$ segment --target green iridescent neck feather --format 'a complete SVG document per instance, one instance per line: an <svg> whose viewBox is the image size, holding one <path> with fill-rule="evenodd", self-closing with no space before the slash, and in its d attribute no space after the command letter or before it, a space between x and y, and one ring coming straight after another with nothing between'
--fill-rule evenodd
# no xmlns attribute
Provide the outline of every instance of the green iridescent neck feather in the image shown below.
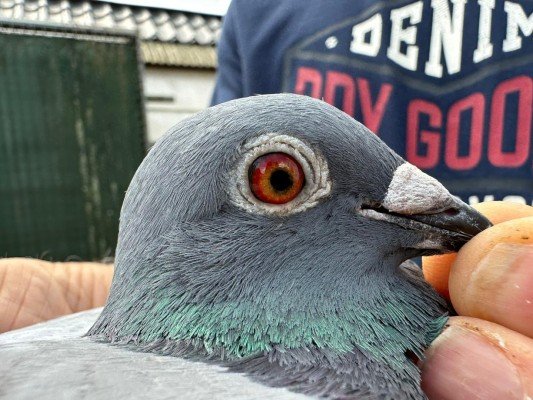
<svg viewBox="0 0 533 400"><path fill-rule="evenodd" d="M136 305L125 307L119 301L115 307L130 309L130 314L121 316L121 323L105 326L105 321L90 333L117 342L147 345L163 341L185 341L193 344L196 352L224 354L225 359L245 357L271 351L275 348L294 349L314 346L339 354L350 352L354 346L377 361L404 363L404 352L409 351L421 357L424 350L441 330L447 319L443 314L443 308L436 296L421 280L418 273L412 268L389 276L390 282L385 281L392 294L385 298L380 292L368 293L354 293L344 296L338 292L311 301L307 298L299 303L297 293L290 294L292 305L279 299L286 294L274 290L268 296L250 300L239 300L208 304L190 302L190 296L175 294L175 288L168 288L156 296L138 301Z"/></svg>

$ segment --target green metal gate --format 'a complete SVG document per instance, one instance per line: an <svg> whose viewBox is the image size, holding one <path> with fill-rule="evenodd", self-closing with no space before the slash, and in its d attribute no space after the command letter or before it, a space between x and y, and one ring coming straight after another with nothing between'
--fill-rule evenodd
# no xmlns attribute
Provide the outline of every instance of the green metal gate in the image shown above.
<svg viewBox="0 0 533 400"><path fill-rule="evenodd" d="M112 254L116 245L120 207L129 182L144 155L144 119L137 53L137 42L133 35L69 30L55 27L30 27L0 22L0 257L27 256L58 260L73 259L98 259Z"/></svg>

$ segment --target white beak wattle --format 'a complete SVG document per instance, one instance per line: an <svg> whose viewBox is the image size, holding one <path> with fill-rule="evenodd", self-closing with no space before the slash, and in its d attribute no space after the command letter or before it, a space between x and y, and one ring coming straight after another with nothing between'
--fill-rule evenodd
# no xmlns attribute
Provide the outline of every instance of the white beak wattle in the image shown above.
<svg viewBox="0 0 533 400"><path fill-rule="evenodd" d="M435 179L426 174L412 164L406 162L397 168L390 183L385 197L382 203L383 207L392 212L409 215L416 214L431 214L440 212L452 206L455 202L454 198L444 186Z"/></svg>

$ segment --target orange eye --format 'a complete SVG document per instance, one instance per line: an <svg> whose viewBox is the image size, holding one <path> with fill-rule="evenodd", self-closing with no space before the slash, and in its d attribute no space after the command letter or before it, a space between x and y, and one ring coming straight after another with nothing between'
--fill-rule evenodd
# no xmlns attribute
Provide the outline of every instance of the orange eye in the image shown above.
<svg viewBox="0 0 533 400"><path fill-rule="evenodd" d="M300 164L291 156L287 154L278 152L266 154L257 158L252 164L249 169L249 177L250 187L252 192L256 198L265 203L278 204L284 204L296 198L303 188L305 181L305 176Z"/></svg>

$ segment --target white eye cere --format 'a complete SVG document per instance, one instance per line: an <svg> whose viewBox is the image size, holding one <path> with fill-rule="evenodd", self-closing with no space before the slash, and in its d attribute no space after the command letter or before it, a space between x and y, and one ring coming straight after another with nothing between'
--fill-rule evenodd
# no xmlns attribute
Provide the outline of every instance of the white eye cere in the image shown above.
<svg viewBox="0 0 533 400"><path fill-rule="evenodd" d="M288 215L304 211L314 206L323 198L329 195L331 191L331 183L327 164L323 156L299 139L288 135L276 133L269 133L247 141L240 149L242 156L235 169L231 180L230 197L235 205L249 212L276 215ZM305 175L305 184L301 192L292 200L283 204L270 204L262 202L253 195L249 183L249 168L256 159L262 155L277 152L285 153L292 156L295 160L299 162Z"/></svg>

